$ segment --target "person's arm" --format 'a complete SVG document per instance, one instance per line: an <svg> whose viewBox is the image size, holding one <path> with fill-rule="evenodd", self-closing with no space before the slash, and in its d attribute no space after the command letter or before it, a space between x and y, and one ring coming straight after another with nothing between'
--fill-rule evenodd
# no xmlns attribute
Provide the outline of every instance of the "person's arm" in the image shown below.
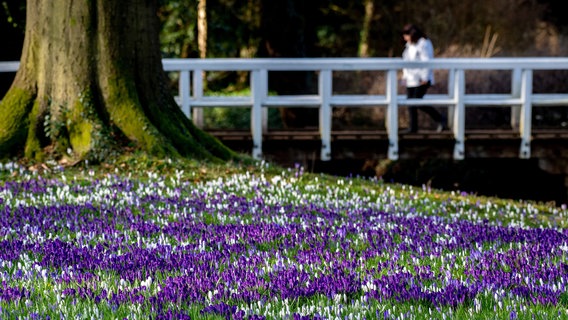
<svg viewBox="0 0 568 320"><path fill-rule="evenodd" d="M434 58L433 53L433 47L431 41L426 39L421 39L418 44L418 61L426 61L430 60ZM422 68L419 72L420 80L421 85L427 84L429 80L429 72L430 70L426 68Z"/></svg>

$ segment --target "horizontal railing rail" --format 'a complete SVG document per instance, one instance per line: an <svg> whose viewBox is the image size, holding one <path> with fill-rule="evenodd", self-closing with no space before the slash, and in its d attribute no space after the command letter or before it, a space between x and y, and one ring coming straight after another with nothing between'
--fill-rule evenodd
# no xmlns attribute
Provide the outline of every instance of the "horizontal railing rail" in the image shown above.
<svg viewBox="0 0 568 320"><path fill-rule="evenodd" d="M179 72L179 89L176 100L185 114L199 125L201 108L214 107L249 107L251 111L251 133L253 142L252 157L262 159L262 135L266 127L266 112L268 107L303 107L319 109L319 129L322 145L320 160L331 160L331 128L332 108L339 106L361 107L376 106L386 106L385 125L389 142L388 159L398 160L398 111L401 106L436 105L449 107L451 129L455 142L453 158L463 160L465 147L465 106L511 106L513 127L518 131L520 142L519 158L530 158L532 106L568 106L568 92L551 94L533 93L533 70L568 70L568 58L437 58L429 61L415 62L404 61L399 58L273 58L237 59L225 58L199 59L163 59L163 67L166 72ZM408 99L398 92L398 74L404 68L428 68L448 71L448 83L447 94L427 94L424 99ZM386 73L384 95L334 94L332 76L334 71L382 71ZM268 95L268 73L272 71L313 71L318 73L318 94L300 95ZM208 71L250 71L250 96L204 96L203 75ZM466 83L465 70L511 70L511 91L506 94L470 94L465 92ZM15 72L19 66L18 62L0 62L0 72Z"/></svg>

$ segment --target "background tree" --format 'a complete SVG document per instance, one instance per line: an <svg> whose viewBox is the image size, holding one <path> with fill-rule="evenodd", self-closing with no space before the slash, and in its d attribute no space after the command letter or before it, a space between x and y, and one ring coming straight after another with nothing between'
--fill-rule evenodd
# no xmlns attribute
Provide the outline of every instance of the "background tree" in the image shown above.
<svg viewBox="0 0 568 320"><path fill-rule="evenodd" d="M207 15L207 0L198 0L197 21L198 37L198 42L199 58L206 58L207 56Z"/></svg>
<svg viewBox="0 0 568 320"><path fill-rule="evenodd" d="M364 3L365 12L364 16L363 23L360 34L359 52L358 55L360 57L369 57L369 44L371 27L371 23L373 18L374 12L374 4L373 0L365 0Z"/></svg>
<svg viewBox="0 0 568 320"><path fill-rule="evenodd" d="M106 0L76 3L70 0L28 0L25 35L20 67L12 86L0 104L0 155L17 155L23 151L26 158L42 160L49 156L68 161L76 161L85 159L98 161L129 146L160 156L191 156L200 158L229 160L238 156L211 136L196 128L181 111L168 91L166 79L161 62L158 34L157 1L141 0L110 1Z"/></svg>

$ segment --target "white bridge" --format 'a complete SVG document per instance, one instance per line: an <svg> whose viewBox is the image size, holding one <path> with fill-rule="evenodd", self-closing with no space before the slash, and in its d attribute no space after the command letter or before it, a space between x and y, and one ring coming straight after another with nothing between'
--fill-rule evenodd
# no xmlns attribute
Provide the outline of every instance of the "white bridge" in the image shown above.
<svg viewBox="0 0 568 320"><path fill-rule="evenodd" d="M531 132L532 108L540 106L568 106L568 93L555 94L533 93L533 70L568 70L568 58L437 58L427 62L408 62L398 58L292 58L238 59L212 58L208 59L163 59L163 67L166 72L179 72L179 92L176 100L186 115L198 122L200 108L215 107L248 107L251 111L251 132L253 143L252 157L262 159L262 139L266 124L266 110L271 107L306 107L319 109L319 131L322 144L320 160L331 160L331 130L332 108L339 106L360 107L381 106L386 108L385 125L389 141L388 158L394 160L398 159L398 123L399 107L404 106L431 105L448 107L450 117L449 122L455 142L453 154L454 159L463 159L465 152L465 109L469 106L510 106L512 110L511 122L520 137L519 158L531 158ZM409 99L398 91L398 75L402 68L426 68L448 71L447 94L427 94L424 99ZM386 82L385 95L334 94L332 76L334 71L370 71L384 71ZM268 95L268 75L269 71L312 71L318 74L318 94L302 95ZM246 71L250 73L250 96L204 96L203 76L206 71ZM511 91L505 94L466 94L465 70L507 70L511 72ZM0 62L0 72L14 72L18 69L19 62Z"/></svg>

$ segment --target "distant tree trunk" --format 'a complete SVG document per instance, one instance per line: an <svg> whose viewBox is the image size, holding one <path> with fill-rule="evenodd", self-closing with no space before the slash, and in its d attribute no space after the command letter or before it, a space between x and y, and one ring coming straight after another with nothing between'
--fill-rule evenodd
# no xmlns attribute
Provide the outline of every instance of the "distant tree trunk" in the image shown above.
<svg viewBox="0 0 568 320"><path fill-rule="evenodd" d="M198 33L198 42L199 58L206 58L207 54L207 27L206 0L198 0L198 21L197 25Z"/></svg>
<svg viewBox="0 0 568 320"><path fill-rule="evenodd" d="M96 1L78 2L70 0L28 0L26 30L20 68L10 89L0 104L0 157L24 154L29 159L41 160L52 158L73 162L83 160L101 161L113 154L123 152L126 147L142 150L157 156L186 156L216 160L236 158L236 154L221 144L218 140L198 129L186 118L169 93L161 61L158 38L157 1L147 0Z"/></svg>
<svg viewBox="0 0 568 320"><path fill-rule="evenodd" d="M197 21L197 35L198 45L199 57L203 59L207 57L207 41L208 37L207 18L207 11L206 13L207 4L206 0L198 0ZM192 118L194 122L198 127L203 128L203 108L192 108ZM202 71L201 76L204 77L206 72ZM204 87L207 87L207 82L204 82Z"/></svg>
<svg viewBox="0 0 568 320"><path fill-rule="evenodd" d="M372 21L374 13L374 0L365 0L364 6L365 12L361 31L360 36L359 53L359 57L369 57L370 55L369 49L370 37Z"/></svg>
<svg viewBox="0 0 568 320"><path fill-rule="evenodd" d="M315 39L315 31L307 21L310 17L310 11L314 6L314 1L292 0L275 1L271 0L261 0L261 45L259 49L259 57L276 57L299 58L308 56L308 46L311 46ZM312 72L295 71L297 72L273 72L269 74L269 89L283 95L288 95L314 93L313 76ZM318 120L317 110L305 108L281 108L280 112L284 127L294 127L317 126Z"/></svg>

